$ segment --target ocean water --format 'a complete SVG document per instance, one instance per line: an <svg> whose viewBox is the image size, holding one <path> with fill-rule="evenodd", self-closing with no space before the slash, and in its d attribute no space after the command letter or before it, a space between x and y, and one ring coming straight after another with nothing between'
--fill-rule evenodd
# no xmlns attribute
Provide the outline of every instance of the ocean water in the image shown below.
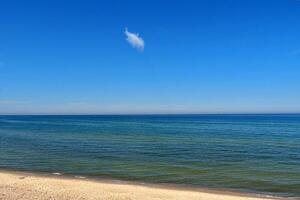
<svg viewBox="0 0 300 200"><path fill-rule="evenodd" d="M167 183L198 187L217 188L246 191L283 196L300 196L300 115L294 114L292 115L165 115L97 116L0 116L0 168L55 173L70 174L80 176L99 177L155 183Z"/></svg>

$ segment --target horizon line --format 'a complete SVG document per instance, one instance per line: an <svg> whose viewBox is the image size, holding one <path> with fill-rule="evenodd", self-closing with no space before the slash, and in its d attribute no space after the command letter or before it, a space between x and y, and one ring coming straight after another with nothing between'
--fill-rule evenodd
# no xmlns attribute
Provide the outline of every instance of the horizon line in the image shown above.
<svg viewBox="0 0 300 200"><path fill-rule="evenodd" d="M11 113L1 114L0 112L0 116L130 116L141 116L146 115L150 116L157 115L300 115L300 112L243 112L239 113L23 113L15 114Z"/></svg>

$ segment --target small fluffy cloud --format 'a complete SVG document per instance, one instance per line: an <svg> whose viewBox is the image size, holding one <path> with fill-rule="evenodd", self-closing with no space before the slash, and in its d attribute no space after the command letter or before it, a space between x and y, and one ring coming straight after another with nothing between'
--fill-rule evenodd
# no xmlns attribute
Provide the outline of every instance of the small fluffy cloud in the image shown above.
<svg viewBox="0 0 300 200"><path fill-rule="evenodd" d="M128 43L132 45L132 47L137 49L141 51L143 51L145 45L144 40L140 37L138 33L133 33L129 32L127 28L125 28L125 34L127 38L126 39Z"/></svg>

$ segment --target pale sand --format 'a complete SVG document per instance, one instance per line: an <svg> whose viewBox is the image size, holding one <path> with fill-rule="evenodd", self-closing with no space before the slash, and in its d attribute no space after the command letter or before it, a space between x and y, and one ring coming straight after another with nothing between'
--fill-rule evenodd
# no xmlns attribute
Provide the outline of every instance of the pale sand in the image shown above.
<svg viewBox="0 0 300 200"><path fill-rule="evenodd" d="M0 171L0 200L45 200L43 199L51 200L57 199L62 200L89 200L93 199L110 200L127 200L131 199L140 200L178 199L191 200L257 200L262 198L236 194L232 193L226 193L206 191L190 190L182 188L182 189L171 188L160 186L152 186L130 183L117 183L106 181L98 181L75 178L64 178L60 176L46 176L35 174L20 172L16 172Z"/></svg>

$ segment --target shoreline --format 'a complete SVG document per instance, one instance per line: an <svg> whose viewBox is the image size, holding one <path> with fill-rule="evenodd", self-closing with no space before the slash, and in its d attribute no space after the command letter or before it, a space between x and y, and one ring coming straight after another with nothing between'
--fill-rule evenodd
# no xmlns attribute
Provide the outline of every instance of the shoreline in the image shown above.
<svg viewBox="0 0 300 200"><path fill-rule="evenodd" d="M0 169L0 195L3 193L7 196L15 195L19 193L23 196L25 195L34 196L39 196L40 191L43 195L45 189L49 195L53 197L62 195L66 192L60 193L55 190L61 191L62 189L67 190L69 195L77 193L88 194L84 199L95 199L95 196L100 188L106 188L99 193L104 193L108 195L108 197L99 199L138 199L139 193L134 194L137 189L143 191L141 195L145 194L147 196L140 196L149 199L155 199L156 196L161 196L163 197L158 199L196 199L217 200L222 199L227 200L252 200L271 199L275 200L282 199L287 199L291 200L300 199L297 197L284 197L267 195L255 193L242 192L227 190L196 187L182 186L174 184L157 184L134 181L126 181L115 179L103 178L94 178L77 175L67 175L58 173L36 172L20 171L14 170ZM76 188L83 183L87 188L83 191L74 190L71 188ZM124 187L127 191L131 191L129 195L120 196L119 192L124 193ZM64 187L53 190L50 187L54 187L63 183ZM61 197L57 199L71 199L75 197ZM36 187L40 188L40 186L44 186L44 190L38 191ZM41 196L37 199L47 199L48 197ZM31 191L35 190L35 192L25 192L29 190ZM11 195L9 191L15 191ZM109 196L116 196L117 197L109 198ZM11 198L3 198L6 199L14 199L13 197ZM93 195L89 196L92 191ZM9 184L10 181L14 184ZM111 189L115 192L110 192ZM5 190L6 187L10 189ZM1 200L3 196L0 196L0 197ZM87 193L86 191L91 191Z"/></svg>

